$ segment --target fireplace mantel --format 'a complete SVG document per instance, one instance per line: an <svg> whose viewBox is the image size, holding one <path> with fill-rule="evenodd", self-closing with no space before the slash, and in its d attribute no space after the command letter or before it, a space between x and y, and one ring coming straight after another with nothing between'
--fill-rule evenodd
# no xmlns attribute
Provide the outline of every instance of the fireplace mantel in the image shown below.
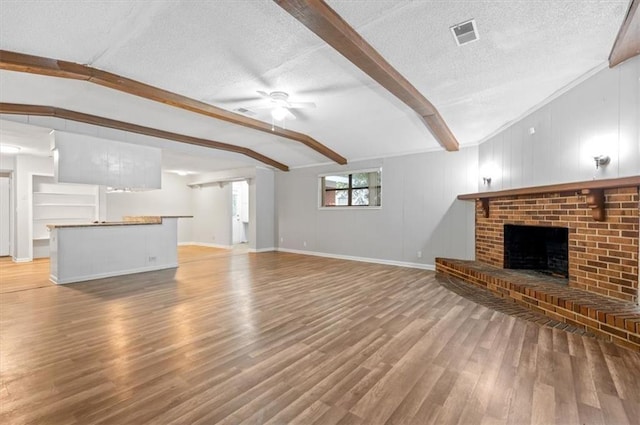
<svg viewBox="0 0 640 425"><path fill-rule="evenodd" d="M496 198L523 195L527 195L574 192L585 196L586 201L592 210L592 216L595 221L602 221L605 219L604 206L604 189L614 188L635 187L640 186L640 176L631 176L631 177L597 180L592 180L568 183L539 186L522 188L464 194L458 195L458 200L481 200L484 216L489 217L489 199Z"/></svg>

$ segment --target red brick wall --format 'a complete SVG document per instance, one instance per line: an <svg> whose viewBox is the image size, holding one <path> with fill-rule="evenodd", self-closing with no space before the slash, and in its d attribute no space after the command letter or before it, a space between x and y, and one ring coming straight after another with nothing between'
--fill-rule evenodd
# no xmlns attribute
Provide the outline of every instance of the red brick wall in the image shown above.
<svg viewBox="0 0 640 425"><path fill-rule="evenodd" d="M585 203L585 196L572 193L564 193L516 196L491 199L489 205L489 217L485 218L480 200L476 202L476 260L503 268L503 224L569 227L569 285L612 297L636 302L638 298L638 261L640 220L639 215L639 196L637 187L605 190L606 221L597 222L593 219L590 207Z"/></svg>

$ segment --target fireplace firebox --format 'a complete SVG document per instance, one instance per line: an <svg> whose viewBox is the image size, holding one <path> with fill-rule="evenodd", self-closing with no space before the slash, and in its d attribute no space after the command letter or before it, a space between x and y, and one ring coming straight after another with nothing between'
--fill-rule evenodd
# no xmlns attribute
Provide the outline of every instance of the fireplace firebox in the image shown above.
<svg viewBox="0 0 640 425"><path fill-rule="evenodd" d="M568 228L560 227L525 226L504 224L504 268L513 269L525 269L568 278Z"/></svg>

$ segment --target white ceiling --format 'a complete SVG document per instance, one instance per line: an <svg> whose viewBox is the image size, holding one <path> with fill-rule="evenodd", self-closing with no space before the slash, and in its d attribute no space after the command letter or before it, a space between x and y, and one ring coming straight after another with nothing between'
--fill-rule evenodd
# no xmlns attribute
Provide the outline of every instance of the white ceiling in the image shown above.
<svg viewBox="0 0 640 425"><path fill-rule="evenodd" d="M0 44L2 49L82 63L229 109L258 106L256 90L289 92L293 101L313 101L318 108L304 111L296 121L287 121L287 127L307 134L352 161L367 157L380 157L440 148L414 113L271 1L182 1L160 2L120 1L1 1ZM629 4L628 0L586 1L582 0L514 1L357 1L329 0L329 4L437 107L462 146L474 144L582 75L605 62ZM330 162L327 158L296 142L208 118L84 82L4 71L0 73L0 101L55 106L248 147L292 167ZM458 48L448 27L475 17L481 40ZM211 162L208 171L238 165L221 160ZM182 151L183 163L189 163L188 152ZM255 117L269 122L265 111Z"/></svg>

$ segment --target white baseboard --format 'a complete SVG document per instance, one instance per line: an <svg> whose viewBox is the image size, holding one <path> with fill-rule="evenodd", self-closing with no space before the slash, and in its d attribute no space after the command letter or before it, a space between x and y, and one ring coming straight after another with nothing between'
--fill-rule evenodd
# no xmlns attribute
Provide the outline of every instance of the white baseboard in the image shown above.
<svg viewBox="0 0 640 425"><path fill-rule="evenodd" d="M60 279L56 276L50 274L50 281L57 284L64 284L88 281L105 278L153 271L179 267L177 263L174 264L168 264L157 266L149 266L125 270L81 276L64 279Z"/></svg>
<svg viewBox="0 0 640 425"><path fill-rule="evenodd" d="M269 248L251 249L247 250L252 253L257 253L268 252L277 251L277 248L275 247L269 247Z"/></svg>
<svg viewBox="0 0 640 425"><path fill-rule="evenodd" d="M212 243L200 242L181 242L177 244L179 245L177 246L186 246L190 245L208 247L226 249L232 249L232 245L225 245Z"/></svg>
<svg viewBox="0 0 640 425"><path fill-rule="evenodd" d="M34 260L31 258L20 258L12 257L13 262L20 263L26 262L30 262Z"/></svg>
<svg viewBox="0 0 640 425"><path fill-rule="evenodd" d="M371 263L404 267L435 271L435 265L391 260L379 259L373 258L333 254L310 251L298 250L283 248L277 248L277 251L297 254L308 255L330 258Z"/></svg>

